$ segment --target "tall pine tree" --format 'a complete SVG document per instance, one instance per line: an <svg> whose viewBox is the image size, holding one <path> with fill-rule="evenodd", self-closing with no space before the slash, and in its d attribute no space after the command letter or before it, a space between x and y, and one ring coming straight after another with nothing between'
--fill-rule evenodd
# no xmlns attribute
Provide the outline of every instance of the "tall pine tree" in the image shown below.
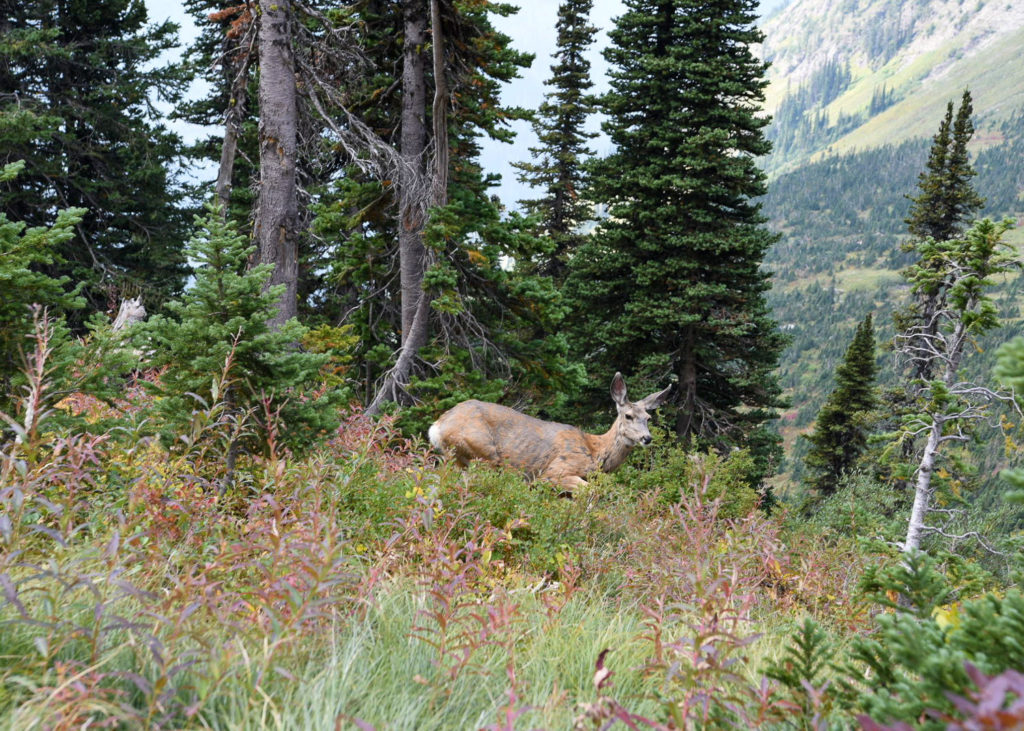
<svg viewBox="0 0 1024 731"><path fill-rule="evenodd" d="M960 237L973 216L983 207L984 201L972 186L972 179L976 174L969 160L967 146L973 134L972 102L969 90L965 90L955 116L953 101L948 102L946 113L933 140L925 170L919 176L919 195L911 198L912 204L906 221L911 238L907 245L907 250L916 251L929 242L946 242ZM934 336L938 327L937 313L945 307L947 295L952 283L948 277L933 277L916 289L911 303L894 315L897 331L913 331L923 340ZM934 376L932 359L921 358L910 360L912 380L927 381Z"/></svg>
<svg viewBox="0 0 1024 731"><path fill-rule="evenodd" d="M781 401L774 371L784 341L765 304L770 274L761 268L762 258L777 238L766 229L756 198L765 193L765 177L755 162L771 148L762 132L768 120L762 113L765 65L752 54L751 46L761 41L754 0L626 0L627 12L618 19L605 55L611 65L611 90L600 103L609 120L603 125L617 150L593 166L593 198L609 203L609 217L572 260L568 289L579 316L573 329L593 382L606 383L617 369L659 384L671 372L679 379L674 429L682 442L750 446L759 453L762 475L768 472L778 444L764 427Z"/></svg>
<svg viewBox="0 0 1024 731"><path fill-rule="evenodd" d="M821 498L834 493L844 475L848 473L867 446L867 432L877 400L875 383L877 372L872 314L868 314L858 327L854 337L835 373L835 388L819 412L813 432L807 437L812 446L804 460L809 472L807 483Z"/></svg>
<svg viewBox="0 0 1024 731"><path fill-rule="evenodd" d="M0 105L21 122L0 128L1 162L25 161L24 173L14 182L0 187L0 208L12 219L34 226L47 225L57 209L83 208L89 211L75 228L75 236L57 247L58 258L45 268L49 275L83 283L82 293L93 309L106 309L111 297L141 293L150 307L182 288L187 271L183 247L190 215L182 206L182 189L173 175L181 150L180 140L160 122L153 101L160 99L175 104L187 80L182 65L158 62L160 55L176 46L176 26L170 22L149 26L144 3L133 0L98 0L86 3L49 0L8 3L0 21Z"/></svg>
<svg viewBox="0 0 1024 731"><path fill-rule="evenodd" d="M974 132L971 116L973 107L970 92L966 88L954 117L954 102L948 102L946 113L934 138L925 170L919 176L919 194L911 198L912 204L906 221L911 236L918 240L930 237L937 241L945 241L959 236L973 217L984 205L984 201L974 189L971 180L976 174L969 160L967 146Z"/></svg>
<svg viewBox="0 0 1024 731"><path fill-rule="evenodd" d="M446 106L446 125L448 141L446 203L433 206L419 223L430 263L423 273L423 287L429 292L429 333L414 365L407 391L420 404L404 413L411 429L415 418L432 419L443 405L472 396L496 401L502 397L557 393L564 383L578 379L578 369L567 367L565 337L554 334L565 309L549 279L537 275L533 262L540 260L544 246L520 215L505 215L492 193L497 178L482 171L480 137L512 141L509 121L528 117L526 110L500 104L500 87L530 62L530 57L513 49L509 38L495 29L491 18L512 13L515 8L496 2L463 3L446 0L438 4ZM324 290L323 306L338 317L332 322L352 324L360 336L357 353L360 395L369 403L403 343L398 242L405 219L400 215L396 176L353 160L316 206L315 236L334 245L328 265L331 290ZM361 0L347 7L352 19L368 31L360 37L363 55L370 63L361 88L354 89L348 112L377 135L383 145L402 140L403 73L408 51L423 53L425 92L418 103L428 137L425 152L436 180L438 159L431 154L437 145L436 90L431 32L427 44L404 44L405 9L417 4ZM419 10L433 9L432 3L419 1Z"/></svg>
<svg viewBox="0 0 1024 731"><path fill-rule="evenodd" d="M541 268L560 282L564 277L568 258L581 242L579 227L591 217L591 203L582 196L585 184L584 161L594 154L585 144L597 134L585 131L586 118L595 111L595 102L589 91L594 86L590 78L590 62L584 57L598 30L588 21L594 0L563 0L558 10L556 63L551 66L552 76L545 84L553 89L546 94L533 126L541 145L529 148L534 161L515 164L521 172L518 179L544 191L539 199L521 201L527 212L540 216L539 231L553 241L553 250Z"/></svg>

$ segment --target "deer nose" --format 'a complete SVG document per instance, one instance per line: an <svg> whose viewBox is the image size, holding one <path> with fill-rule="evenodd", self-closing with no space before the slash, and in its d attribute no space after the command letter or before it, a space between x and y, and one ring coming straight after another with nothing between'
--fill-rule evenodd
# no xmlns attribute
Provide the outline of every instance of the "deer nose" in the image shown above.
<svg viewBox="0 0 1024 731"><path fill-rule="evenodd" d="M649 434L641 438L641 440L644 445L648 445L652 442L652 438Z"/></svg>

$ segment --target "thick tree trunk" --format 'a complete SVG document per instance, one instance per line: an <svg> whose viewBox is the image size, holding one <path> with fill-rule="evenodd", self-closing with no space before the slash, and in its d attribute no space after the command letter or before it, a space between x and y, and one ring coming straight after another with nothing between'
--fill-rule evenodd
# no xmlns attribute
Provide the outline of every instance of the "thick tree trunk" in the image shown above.
<svg viewBox="0 0 1024 731"><path fill-rule="evenodd" d="M446 201L448 159L447 150L448 141L445 120L446 96L439 5L437 0L431 3L433 58L433 66L436 88L433 102L435 158L432 174L427 173L426 158L428 137L426 123L426 65L423 51L427 34L427 0L403 0L403 10L405 33L404 46L402 120L400 141L403 166L398 192L400 225L399 232L402 333L401 345L395 365L389 372L366 410L366 414L375 414L385 402L399 400L411 377L416 354L428 342L430 318L430 298L423 285L428 253L422 240L428 204L443 205Z"/></svg>
<svg viewBox="0 0 1024 731"><path fill-rule="evenodd" d="M423 292L423 279L425 250L422 237L425 211L424 168L427 143L426 110L426 85L424 49L426 41L427 15L424 0L404 0L403 7L405 35L403 53L402 106L400 149L403 166L403 172L398 191L400 224L399 234L402 346L407 348L410 338L425 341L425 334L414 332L414 320Z"/></svg>
<svg viewBox="0 0 1024 731"><path fill-rule="evenodd" d="M254 233L257 241L257 262L273 264L274 268L268 286L283 284L286 288L279 301L277 314L271 321L272 325L279 326L297 314L298 249L298 209L296 184L297 134L298 107L291 44L291 12L289 0L260 0L259 58L260 62L259 100L260 111L259 136L260 160L260 181L257 214Z"/></svg>

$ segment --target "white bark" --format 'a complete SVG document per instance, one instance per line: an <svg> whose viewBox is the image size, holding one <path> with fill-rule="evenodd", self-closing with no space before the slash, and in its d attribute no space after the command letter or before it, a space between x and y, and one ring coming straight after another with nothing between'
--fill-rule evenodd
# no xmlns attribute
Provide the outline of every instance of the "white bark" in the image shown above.
<svg viewBox="0 0 1024 731"><path fill-rule="evenodd" d="M941 421L936 421L931 427L918 469L914 501L908 526L906 538L902 549L904 553L919 550L924 529L926 517L930 509L930 502L932 493L931 482L936 460L941 442Z"/></svg>

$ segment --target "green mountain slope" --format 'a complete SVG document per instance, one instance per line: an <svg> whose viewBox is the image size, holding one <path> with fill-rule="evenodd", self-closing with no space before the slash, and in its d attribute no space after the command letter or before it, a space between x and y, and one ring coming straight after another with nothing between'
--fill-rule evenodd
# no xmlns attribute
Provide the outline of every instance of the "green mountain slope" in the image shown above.
<svg viewBox="0 0 1024 731"><path fill-rule="evenodd" d="M769 172L791 169L826 152L846 152L931 135L948 99L967 86L973 93L979 130L994 126L1024 104L1024 76L1020 72L1019 54L1024 44L1024 3L997 0L797 0L764 21L763 56L770 61L767 108L775 117L773 129L777 150L768 163Z"/></svg>
<svg viewBox="0 0 1024 731"><path fill-rule="evenodd" d="M965 86L973 92L976 130L971 149L978 191L988 202L982 214L996 219L1011 215L1024 223L1024 67L1018 58L1024 45L1024 2L979 0L796 0L765 20L764 56L772 61L769 95L775 151L765 164L771 179L763 210L781 237L765 261L774 274L770 301L780 325L793 339L782 360L782 381L793 404L779 425L788 449L779 488L799 481L803 447L797 435L808 430L832 386L834 369L861 318L873 311L881 343L891 336L891 314L902 304L907 289L898 272L911 261L902 249L909 195L913 195L932 139L949 100L958 100ZM1001 306L1005 326L978 345L984 351L973 359L973 376L989 379L993 347L1023 331L1024 284L1018 276L1003 283ZM1001 441L976 445L977 461L988 474L1005 462ZM896 379L890 355L882 355L880 377L884 383ZM1016 229L1010 239L1024 245L1024 230Z"/></svg>

